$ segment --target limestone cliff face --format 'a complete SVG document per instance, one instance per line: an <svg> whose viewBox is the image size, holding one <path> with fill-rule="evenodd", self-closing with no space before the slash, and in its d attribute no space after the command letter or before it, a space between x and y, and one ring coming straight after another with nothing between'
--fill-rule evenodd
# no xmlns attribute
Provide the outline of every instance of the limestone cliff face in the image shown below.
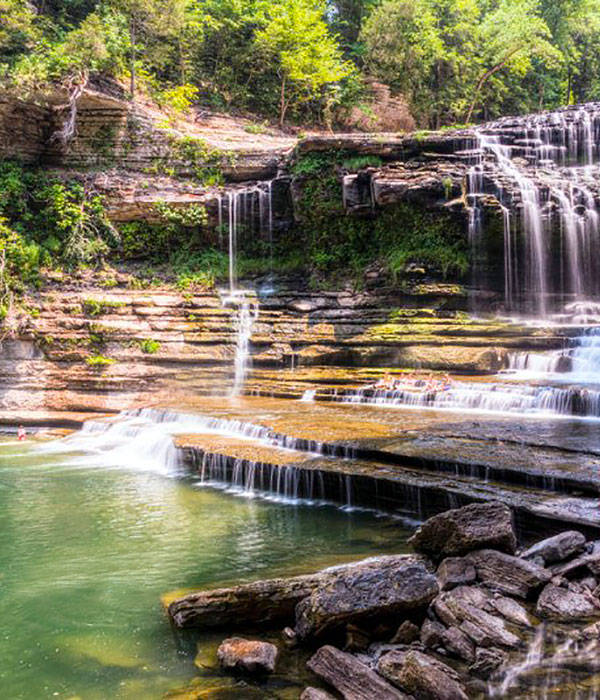
<svg viewBox="0 0 600 700"><path fill-rule="evenodd" d="M388 206L406 202L429 210L450 212L465 221L465 181L468 160L459 154L469 146L470 132L432 134L421 138L389 134L311 136L299 142L282 134L251 135L226 119L201 115L196 122L166 127L165 117L152 106L129 102L117 89L88 89L79 100L76 136L66 147L52 137L64 118L65 95L55 95L35 105L0 97L0 155L86 179L104 198L109 216L114 222L158 221L153 204L160 201L183 207L198 203L204 206L215 231L219 220L228 221L227 192L256 187L256 181L277 178L269 187L273 235L301 226L297 198L302 195L302 178L288 165L309 155L338 153L353 156L376 156L381 165L354 170L334 169L340 191L339 216L375 217ZM5 328L0 360L3 370L0 388L0 410L47 412L110 411L157 401L174 387L199 393L223 390L230 385L236 343L235 310L222 304L217 292L182 294L170 288L132 289L127 274L108 281L99 276L50 282L28 304L29 311L13 329ZM376 269L367 273L364 290L313 291L302 278L276 279L276 292L259 298L260 312L252 330L251 353L261 380L249 384L249 390L280 391L281 383L269 385L268 368L307 368L308 378L324 367L396 366L470 373L495 372L504 365L508 349L549 348L562 342L554 336L492 321L471 320L467 291L460 285L439 283L424 274L393 285ZM250 197L240 201L250 217L258 211L261 202ZM299 397L304 385L293 377L284 391ZM225 189L207 183L215 170L225 178ZM100 355L115 361L105 365L89 365L89 358Z"/></svg>
<svg viewBox="0 0 600 700"><path fill-rule="evenodd" d="M0 352L0 419L14 420L15 414L34 420L75 417L92 412L116 411L137 406L158 404L177 395L226 393L231 386L236 345L236 309L224 304L216 291L181 293L169 288L130 289L127 275L90 277L89 273L81 277L51 281L30 304L11 333L6 328ZM494 372L504 366L507 350L559 347L562 339L543 332L491 321L471 321L465 312L466 298L461 289L451 285L423 286L401 292L383 288L357 293L350 290L321 293L308 291L299 279L291 279L266 296L258 294L259 314L252 328L251 348L253 371L245 390L299 398L311 382L355 385L361 381L355 371L374 366L440 370L476 374ZM89 365L89 359L98 356L112 360L108 365ZM295 372L273 375L270 370L295 368ZM335 367L355 368L346 377Z"/></svg>

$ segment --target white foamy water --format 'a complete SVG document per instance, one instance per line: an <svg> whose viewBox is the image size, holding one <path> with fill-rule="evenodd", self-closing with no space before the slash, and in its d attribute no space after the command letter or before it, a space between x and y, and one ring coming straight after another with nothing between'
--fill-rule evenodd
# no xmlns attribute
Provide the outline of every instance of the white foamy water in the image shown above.
<svg viewBox="0 0 600 700"><path fill-rule="evenodd" d="M574 384L600 384L600 327L592 327L584 331L582 335L567 340L565 349L543 353L514 353L509 358L509 371L513 372L518 379L548 379L568 382Z"/></svg>
<svg viewBox="0 0 600 700"><path fill-rule="evenodd" d="M40 451L74 454L73 463L82 466L92 466L108 468L121 468L154 472L170 476L179 473L178 453L173 441L174 436L184 434L209 434L268 441L270 437L270 431L264 427L242 422L188 414L158 409L141 409L134 411L125 411L112 419L86 421L81 430L65 438L38 446Z"/></svg>

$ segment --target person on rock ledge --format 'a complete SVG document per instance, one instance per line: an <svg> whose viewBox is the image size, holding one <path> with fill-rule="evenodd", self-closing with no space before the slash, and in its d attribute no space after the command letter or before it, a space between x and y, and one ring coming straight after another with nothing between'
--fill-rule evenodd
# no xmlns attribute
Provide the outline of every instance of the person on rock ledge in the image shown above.
<svg viewBox="0 0 600 700"><path fill-rule="evenodd" d="M23 425L20 425L18 429L17 436L18 441L23 441L27 438L25 437L27 436L26 431Z"/></svg>

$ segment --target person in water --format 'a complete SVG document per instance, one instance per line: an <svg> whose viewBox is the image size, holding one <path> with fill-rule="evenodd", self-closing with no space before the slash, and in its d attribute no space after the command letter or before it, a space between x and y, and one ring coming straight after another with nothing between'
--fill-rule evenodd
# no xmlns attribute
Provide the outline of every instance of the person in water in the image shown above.
<svg viewBox="0 0 600 700"><path fill-rule="evenodd" d="M26 431L23 425L20 425L18 429L17 436L17 437L19 441L24 441L26 438Z"/></svg>

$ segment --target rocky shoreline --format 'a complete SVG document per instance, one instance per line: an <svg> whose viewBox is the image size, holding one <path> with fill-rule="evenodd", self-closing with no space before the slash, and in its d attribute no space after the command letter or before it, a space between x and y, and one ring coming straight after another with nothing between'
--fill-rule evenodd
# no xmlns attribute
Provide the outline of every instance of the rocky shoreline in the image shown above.
<svg viewBox="0 0 600 700"><path fill-rule="evenodd" d="M499 503L486 503L447 511L427 520L409 541L416 554L378 557L305 576L256 582L231 588L196 592L171 601L167 612L177 634L224 630L245 635L224 640L216 655L221 669L252 684L274 671L280 658L297 648L313 653L307 664L316 681L301 694L302 700L369 700L377 699L462 700L469 698L510 697L573 697L583 689L589 694L575 697L597 697L600 685L600 541L589 542L582 533L568 530L525 549L518 546L510 509ZM261 638L275 629L283 630L276 645Z"/></svg>

